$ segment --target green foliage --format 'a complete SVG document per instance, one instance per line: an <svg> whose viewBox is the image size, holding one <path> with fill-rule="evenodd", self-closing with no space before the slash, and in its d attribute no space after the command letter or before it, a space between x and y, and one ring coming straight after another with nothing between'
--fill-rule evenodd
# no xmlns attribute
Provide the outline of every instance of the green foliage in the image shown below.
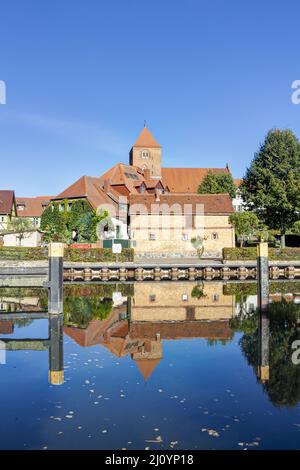
<svg viewBox="0 0 300 470"><path fill-rule="evenodd" d="M52 241L61 241L67 243L72 243L72 232L77 230L78 236L78 242L82 243L87 242L91 243L97 241L97 237L96 228L98 223L104 218L108 216L107 210L100 214L97 214L95 210L93 210L87 201L83 199L70 201L66 200L60 203L54 202L46 209L42 215L41 222L41 230L45 232L45 239L47 242ZM63 204L63 210L58 208Z"/></svg>
<svg viewBox="0 0 300 470"><path fill-rule="evenodd" d="M199 235L196 237L191 238L191 242L192 246L196 249L198 257L201 258L202 255L204 251L203 239L204 238Z"/></svg>
<svg viewBox="0 0 300 470"><path fill-rule="evenodd" d="M223 248L223 260L236 260L245 261L256 260L257 255L257 251L255 247L245 247L241 248ZM269 260L274 261L300 261L300 248L291 247L287 248L269 248Z"/></svg>
<svg viewBox="0 0 300 470"><path fill-rule="evenodd" d="M107 318L110 314L112 310L113 304L112 300L106 298L102 299L98 297L64 297L64 324L67 326L73 326L81 328L86 328L90 322L94 319L103 320Z"/></svg>
<svg viewBox="0 0 300 470"><path fill-rule="evenodd" d="M257 281L251 282L227 283L223 285L223 291L224 295L235 295L241 298L250 295L257 295ZM269 286L270 294L278 294L293 293L300 292L300 281L271 281Z"/></svg>
<svg viewBox="0 0 300 470"><path fill-rule="evenodd" d="M25 237L25 232L30 230L34 230L35 228L32 222L26 218L16 217L11 220L9 224L9 230L13 230L17 232L21 235L21 239Z"/></svg>
<svg viewBox="0 0 300 470"><path fill-rule="evenodd" d="M53 203L46 208L42 215L40 228L44 233L44 240L47 242L53 241L60 242L67 242L71 239L71 235L67 227L65 221L65 217L64 213L60 211L57 203Z"/></svg>
<svg viewBox="0 0 300 470"><path fill-rule="evenodd" d="M130 248L124 248L120 254L116 254L112 253L111 249L103 248L78 249L74 248L65 248L64 261L93 262L128 262L134 260L134 250Z"/></svg>
<svg viewBox="0 0 300 470"><path fill-rule="evenodd" d="M295 222L292 228L292 232L295 234L300 235L300 220L299 220Z"/></svg>
<svg viewBox="0 0 300 470"><path fill-rule="evenodd" d="M245 241L249 240L255 233L259 227L259 220L257 216L252 212L244 211L246 212L236 212L230 215L229 219L229 223L235 228L235 234L240 243L241 248Z"/></svg>
<svg viewBox="0 0 300 470"><path fill-rule="evenodd" d="M204 297L206 297L206 294L204 294L204 285L203 282L201 285L197 284L197 285L193 287L191 294L191 295L193 298L197 298L198 300Z"/></svg>
<svg viewBox="0 0 300 470"><path fill-rule="evenodd" d="M198 191L199 194L211 194L228 193L232 199L236 194L236 187L233 179L231 174L226 172L222 172L216 173L209 171L199 186Z"/></svg>
<svg viewBox="0 0 300 470"><path fill-rule="evenodd" d="M0 246L0 260L18 260L22 261L29 260L27 261L36 260L44 260L48 258L48 249L43 247L8 247Z"/></svg>
<svg viewBox="0 0 300 470"><path fill-rule="evenodd" d="M118 254L113 254L111 249L101 248L82 249L66 248L64 252L64 261L85 262L130 262L134 260L134 250L130 248L126 248L122 250L122 253ZM48 249L44 247L6 247L0 246L0 260L18 260L23 261L40 260L44 260L48 259Z"/></svg>
<svg viewBox="0 0 300 470"><path fill-rule="evenodd" d="M270 379L263 384L265 390L273 404L279 406L287 406L292 407L298 405L300 398L300 367L292 363L292 345L294 341L300 339L299 325L300 313L300 306L296 304L283 301L271 303L265 313L266 317L269 318L269 357ZM258 326L259 315L257 311L256 313L242 319L240 319L239 330L245 333L240 342L241 349L248 362L256 372L258 363L258 344L260 340ZM251 321L256 322L256 328L253 324L253 332L249 327Z"/></svg>
<svg viewBox="0 0 300 470"><path fill-rule="evenodd" d="M118 283L92 284L88 284L64 284L64 296L69 297L99 297L112 298L113 292L121 292L122 296L126 297L130 297L134 295L134 284L130 283Z"/></svg>
<svg viewBox="0 0 300 470"><path fill-rule="evenodd" d="M265 224L272 229L280 230L283 237L282 242L284 247L284 235L297 219L300 208L300 142L291 130L284 130L274 129L269 132L247 171L240 188L242 196L248 207L256 211Z"/></svg>

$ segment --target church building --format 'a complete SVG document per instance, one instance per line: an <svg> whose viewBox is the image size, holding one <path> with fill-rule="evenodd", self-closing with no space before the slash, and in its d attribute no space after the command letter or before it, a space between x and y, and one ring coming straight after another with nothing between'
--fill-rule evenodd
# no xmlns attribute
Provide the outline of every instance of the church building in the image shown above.
<svg viewBox="0 0 300 470"><path fill-rule="evenodd" d="M197 189L209 171L216 172L229 172L228 167L220 168L163 168L162 147L151 134L147 127L144 127L130 151L128 164L118 163L98 177L82 177L50 201L63 203L67 200L71 209L73 200L84 199L95 209L104 203L106 208L110 206L113 211L114 221L118 227L118 231L109 233L110 238L129 238L137 256L177 256L194 257L199 255L200 249L203 256L218 257L222 256L222 248L234 246L234 232L228 221L228 217L234 211L229 194L207 195L197 195Z"/></svg>

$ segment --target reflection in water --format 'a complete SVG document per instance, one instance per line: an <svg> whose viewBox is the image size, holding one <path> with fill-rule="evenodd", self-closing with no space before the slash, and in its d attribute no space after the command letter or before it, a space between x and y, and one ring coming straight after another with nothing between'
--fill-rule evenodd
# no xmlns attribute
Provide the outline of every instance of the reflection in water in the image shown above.
<svg viewBox="0 0 300 470"><path fill-rule="evenodd" d="M7 387L0 390L3 403L11 402L9 384L25 374L29 376L26 393L33 393L32 402L41 399L41 409L48 409L43 393L47 393L47 404L53 402L54 411L47 413L52 420L70 420L67 435L73 436L74 430L70 425L75 407L87 426L98 427L98 421L103 419L102 427L105 433L109 423L120 425L120 435L100 445L121 448L128 420L134 420L137 442L147 415L160 420L171 443L178 442L178 438L172 434L174 430L182 435L181 448L234 448L241 445L236 436L243 432L245 437L241 442L259 443L259 427L265 425L265 434L272 439L265 447L280 446L282 434L273 445L274 435L269 431L275 426L265 416L274 417L279 404L281 414L275 424L281 426L282 413L289 408L285 423L295 427L286 434L294 439L285 441L285 448L296 445L297 436L292 434L300 429L300 366L292 363L293 343L300 338L300 326L299 283L276 283L270 285L270 305L261 313L257 310L256 283L184 282L141 282L133 284L67 284L64 289L64 315L46 315L47 308L46 297L43 290L0 290L0 338L8 350L7 366L0 366L0 376ZM53 447L72 447L74 441L62 441L66 429L60 432L61 445L52 435ZM60 386L41 390L46 373L48 367L50 384ZM84 448L89 448L90 433L78 440ZM39 327L35 330L36 318L41 318L48 330ZM34 373L40 360L44 361L38 376ZM56 416L65 401L67 407L61 416ZM7 423L13 422L11 411L5 418ZM137 444L135 448L144 448L146 440ZM94 419L95 407L99 407L98 418ZM207 433L207 439L216 439L211 445L204 439ZM76 429L81 430L83 424L79 421ZM87 405L85 390L91 403ZM91 447L99 448L96 440ZM168 389L163 402L164 389ZM185 426L182 430L180 425L184 420ZM25 351L16 354L9 351ZM34 330L37 337L31 338ZM191 409L186 401L194 405ZM152 429L160 429L153 424ZM252 416L257 413L256 421Z"/></svg>
<svg viewBox="0 0 300 470"><path fill-rule="evenodd" d="M258 311L242 317L237 317L231 321L231 327L236 331L240 331L244 333L240 341L241 349L249 364L255 369L260 380L271 401L276 405L296 406L300 400L300 368L292 362L293 342L300 339L300 305L286 300L279 301L270 303L266 310L262 314Z"/></svg>

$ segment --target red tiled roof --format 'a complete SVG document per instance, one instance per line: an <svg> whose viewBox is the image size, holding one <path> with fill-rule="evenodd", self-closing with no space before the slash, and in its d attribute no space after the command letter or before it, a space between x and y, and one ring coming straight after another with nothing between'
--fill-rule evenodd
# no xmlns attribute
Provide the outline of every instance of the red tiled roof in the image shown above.
<svg viewBox="0 0 300 470"><path fill-rule="evenodd" d="M41 217L42 214L45 208L50 202L52 196L38 196L40 197L28 198L22 198L20 197L16 198L17 208L17 213L18 217ZM22 206L21 205L25 206L23 210L20 210L18 206Z"/></svg>
<svg viewBox="0 0 300 470"><path fill-rule="evenodd" d="M232 338L233 334L228 321L199 321L155 322L131 322L130 333L132 338L141 338L155 339L158 332L163 339L201 338L212 339L220 339L228 340Z"/></svg>
<svg viewBox="0 0 300 470"><path fill-rule="evenodd" d="M136 359L135 362L139 369L145 380L148 380L159 363L160 363L161 359Z"/></svg>
<svg viewBox="0 0 300 470"><path fill-rule="evenodd" d="M154 138L150 132L145 126L142 130L133 146L134 147L156 148L161 148L161 146Z"/></svg>
<svg viewBox="0 0 300 470"><path fill-rule="evenodd" d="M12 190L0 190L0 214L4 215L11 214L14 205L15 199L14 191Z"/></svg>
<svg viewBox="0 0 300 470"><path fill-rule="evenodd" d="M192 213L201 212L201 207L197 206L203 205L204 214L229 214L234 211L231 199L228 194L178 194L168 193L170 194L161 194L158 201L155 194L131 195L129 199L130 203L130 216L139 213L150 213L154 214L162 211L162 206L169 207L171 212L182 214L184 208L188 209L192 208Z"/></svg>
<svg viewBox="0 0 300 470"><path fill-rule="evenodd" d="M101 182L99 178L87 176L83 176L61 193L51 199L53 201L67 199L74 199L85 198L95 209L101 205L112 204L112 200L104 191L101 186Z"/></svg>
<svg viewBox="0 0 300 470"><path fill-rule="evenodd" d="M234 179L234 182L236 187L240 187L240 186L242 183L243 179Z"/></svg>
<svg viewBox="0 0 300 470"><path fill-rule="evenodd" d="M198 188L209 171L216 173L227 173L230 171L226 168L162 168L162 180L164 185L169 187L170 192L187 193L197 193Z"/></svg>

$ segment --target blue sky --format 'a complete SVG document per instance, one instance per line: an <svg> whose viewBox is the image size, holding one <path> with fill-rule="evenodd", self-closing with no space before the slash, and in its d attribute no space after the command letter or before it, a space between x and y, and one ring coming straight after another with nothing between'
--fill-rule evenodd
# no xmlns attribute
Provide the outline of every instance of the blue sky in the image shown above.
<svg viewBox="0 0 300 470"><path fill-rule="evenodd" d="M0 79L5 81L7 89L7 104L0 106L0 189L15 189L17 196L55 195L83 174L98 175L118 161L127 162L129 150L146 120L150 130L163 147L163 166L215 167L224 166L228 162L234 176L241 177L269 128L276 127L290 127L300 138L300 107L291 103L292 82L300 78L299 55L299 30L300 4L298 0L86 0L0 0Z"/></svg>

